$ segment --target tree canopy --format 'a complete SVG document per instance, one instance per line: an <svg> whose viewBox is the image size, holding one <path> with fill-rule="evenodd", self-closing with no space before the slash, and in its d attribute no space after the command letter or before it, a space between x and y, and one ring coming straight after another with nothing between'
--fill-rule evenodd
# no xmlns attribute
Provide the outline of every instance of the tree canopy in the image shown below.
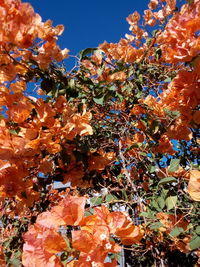
<svg viewBox="0 0 200 267"><path fill-rule="evenodd" d="M70 52L66 49L61 50L57 44L58 36L62 34L64 28L61 24L53 28L51 20L44 22L28 3L24 3L19 0L0 0L0 201L0 230L1 234L0 257L0 266L49 267L93 267L136 266L195 266L199 265L200 229L199 223L200 213L200 170L199 166L200 136L199 128L200 118L200 1L151 0L143 15L136 11L127 17L130 32L117 43L104 43L95 48L87 48L78 54L74 68L69 71L65 65ZM55 186L58 182L62 184L57 190Z"/></svg>

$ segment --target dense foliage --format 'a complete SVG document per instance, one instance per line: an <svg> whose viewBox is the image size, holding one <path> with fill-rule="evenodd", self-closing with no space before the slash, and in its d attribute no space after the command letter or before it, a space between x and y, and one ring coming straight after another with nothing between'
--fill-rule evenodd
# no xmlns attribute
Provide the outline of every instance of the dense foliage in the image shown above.
<svg viewBox="0 0 200 267"><path fill-rule="evenodd" d="M143 16L136 12L128 16L127 20L130 25L130 33L117 43L103 43L97 48L88 48L79 53L75 67L70 71L65 67L63 60L68 57L68 49L61 50L56 43L57 37L63 32L63 26L53 27L51 21L43 22L28 3L22 3L18 0L0 0L0 103L1 107L0 128L0 212L1 229L0 266L47 267L75 266L86 267L111 267L128 264L132 266L198 266L198 261L200 242L200 205L199 133L200 115L199 105L200 97L200 0L176 2L176 0L151 0ZM60 182L64 185L56 190L55 185Z"/></svg>

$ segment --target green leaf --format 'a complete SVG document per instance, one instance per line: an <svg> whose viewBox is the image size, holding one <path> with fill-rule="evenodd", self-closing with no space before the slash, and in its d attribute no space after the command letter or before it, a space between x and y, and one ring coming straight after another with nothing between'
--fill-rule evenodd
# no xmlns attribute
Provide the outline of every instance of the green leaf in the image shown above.
<svg viewBox="0 0 200 267"><path fill-rule="evenodd" d="M9 129L9 132L14 135L18 135L19 131L20 133L20 128L19 127L15 129Z"/></svg>
<svg viewBox="0 0 200 267"><path fill-rule="evenodd" d="M68 86L73 89L75 88L75 80L74 79L70 79L69 81L68 79Z"/></svg>
<svg viewBox="0 0 200 267"><path fill-rule="evenodd" d="M99 49L97 48L87 48L85 49L81 51L80 50L79 57L81 61L87 54L90 54Z"/></svg>
<svg viewBox="0 0 200 267"><path fill-rule="evenodd" d="M166 177L160 180L158 184L158 185L162 185L170 183L177 182L177 179L175 177L169 176L170 177Z"/></svg>
<svg viewBox="0 0 200 267"><path fill-rule="evenodd" d="M22 266L20 260L16 258L13 258L9 260L9 263L14 267L18 267Z"/></svg>
<svg viewBox="0 0 200 267"><path fill-rule="evenodd" d="M115 85L111 85L113 86L107 88L111 91L116 91L117 89Z"/></svg>
<svg viewBox="0 0 200 267"><path fill-rule="evenodd" d="M189 245L192 250L198 249L200 246L200 236L194 236L190 242Z"/></svg>
<svg viewBox="0 0 200 267"><path fill-rule="evenodd" d="M115 200L117 200L117 199L114 195L110 194L106 195L105 201L107 202L111 202Z"/></svg>
<svg viewBox="0 0 200 267"><path fill-rule="evenodd" d="M30 57L29 62L28 62L31 65L39 66L38 62L36 62L35 60L31 59ZM31 63L31 64L30 63Z"/></svg>
<svg viewBox="0 0 200 267"><path fill-rule="evenodd" d="M91 213L87 211L84 213L84 215L85 217L90 216L91 216Z"/></svg>
<svg viewBox="0 0 200 267"><path fill-rule="evenodd" d="M168 109L164 108L164 113L165 111L166 115L173 119L178 118L180 116L180 112L178 111L172 111Z"/></svg>
<svg viewBox="0 0 200 267"><path fill-rule="evenodd" d="M174 227L170 233L171 236L176 237L180 235L180 234L184 232L184 229L181 227L175 227L175 229Z"/></svg>
<svg viewBox="0 0 200 267"><path fill-rule="evenodd" d="M150 225L150 227L151 230L156 230L161 227L163 227L163 224L160 222L156 222Z"/></svg>
<svg viewBox="0 0 200 267"><path fill-rule="evenodd" d="M145 217L150 219L154 219L155 217L153 212L149 211L150 212L142 212L138 215L141 217Z"/></svg>
<svg viewBox="0 0 200 267"><path fill-rule="evenodd" d="M156 166L154 165L149 165L148 168L150 173L154 173L156 170Z"/></svg>
<svg viewBox="0 0 200 267"><path fill-rule="evenodd" d="M163 187L161 193L161 194L165 199L166 197L169 193L169 189L167 189Z"/></svg>
<svg viewBox="0 0 200 267"><path fill-rule="evenodd" d="M162 209L165 207L165 199L162 197L160 197L157 199L159 207Z"/></svg>
<svg viewBox="0 0 200 267"><path fill-rule="evenodd" d="M121 102L122 102L124 98L125 97L117 92L116 93L116 97L118 97Z"/></svg>
<svg viewBox="0 0 200 267"><path fill-rule="evenodd" d="M155 59L158 60L160 59L162 55L162 51L161 48L156 48L154 54Z"/></svg>
<svg viewBox="0 0 200 267"><path fill-rule="evenodd" d="M193 4L194 2L194 0L186 0L189 4Z"/></svg>
<svg viewBox="0 0 200 267"><path fill-rule="evenodd" d="M104 70L104 65L102 66L99 68L98 67L97 73L100 77L101 76Z"/></svg>
<svg viewBox="0 0 200 267"><path fill-rule="evenodd" d="M144 144L140 142L136 142L138 143L135 143L126 149L125 152L126 153L131 150L135 148L138 148L142 146Z"/></svg>
<svg viewBox="0 0 200 267"><path fill-rule="evenodd" d="M161 211L161 209L159 205L158 206L158 201L154 199L155 200L151 201L151 206L158 211Z"/></svg>
<svg viewBox="0 0 200 267"><path fill-rule="evenodd" d="M158 120L154 120L151 126L151 130L150 128L152 134L154 135L158 133L160 131L161 131L162 126Z"/></svg>
<svg viewBox="0 0 200 267"><path fill-rule="evenodd" d="M122 190L123 198L124 199L127 201L128 199L128 197L125 189Z"/></svg>
<svg viewBox="0 0 200 267"><path fill-rule="evenodd" d="M165 201L167 208L167 210L169 210L175 207L176 204L178 199L177 195L171 195L167 197Z"/></svg>
<svg viewBox="0 0 200 267"><path fill-rule="evenodd" d="M63 89L59 89L58 94L59 95L65 95L66 93L66 89L64 87Z"/></svg>
<svg viewBox="0 0 200 267"><path fill-rule="evenodd" d="M195 230L195 233L198 235L200 235L200 226L197 226Z"/></svg>
<svg viewBox="0 0 200 267"><path fill-rule="evenodd" d="M171 82L173 80L171 79L173 78L169 77L165 79L164 82Z"/></svg>
<svg viewBox="0 0 200 267"><path fill-rule="evenodd" d="M142 212L138 215L141 217L147 217L148 219L149 213L147 212Z"/></svg>
<svg viewBox="0 0 200 267"><path fill-rule="evenodd" d="M152 42L152 38L147 38L146 41L147 46L149 47L150 46Z"/></svg>
<svg viewBox="0 0 200 267"><path fill-rule="evenodd" d="M160 30L158 29L152 31L152 36L155 37L157 33L159 33Z"/></svg>
<svg viewBox="0 0 200 267"><path fill-rule="evenodd" d="M90 199L91 204L94 206L100 205L102 202L102 197L94 197Z"/></svg>
<svg viewBox="0 0 200 267"><path fill-rule="evenodd" d="M135 96L136 99L140 99L142 96L144 94L140 91L139 90Z"/></svg>
<svg viewBox="0 0 200 267"><path fill-rule="evenodd" d="M93 98L93 99L96 104L103 105L104 100L104 96L100 97L102 98Z"/></svg>
<svg viewBox="0 0 200 267"><path fill-rule="evenodd" d="M180 162L180 159L171 159L170 164L170 166L168 170L170 172L174 172L178 170Z"/></svg>
<svg viewBox="0 0 200 267"><path fill-rule="evenodd" d="M68 258L69 256L69 252L66 251L62 253L60 257L60 258L62 262L63 263L67 263Z"/></svg>

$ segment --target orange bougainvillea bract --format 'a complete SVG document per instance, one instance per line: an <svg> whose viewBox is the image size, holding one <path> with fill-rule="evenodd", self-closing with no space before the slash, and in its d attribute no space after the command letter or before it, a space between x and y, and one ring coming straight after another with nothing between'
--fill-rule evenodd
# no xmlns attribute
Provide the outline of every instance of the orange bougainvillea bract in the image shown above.
<svg viewBox="0 0 200 267"><path fill-rule="evenodd" d="M0 266L49 267L113 267L121 265L134 266L185 266L185 261L190 266L198 266L200 262L198 250L200 246L199 208L200 194L200 135L199 131L200 117L200 1L151 0L143 14L133 10L133 14L127 14L129 32L116 43L104 42L97 47L84 49L75 57L75 67L70 71L64 66L70 51L66 48L61 50L56 41L65 29L62 25L54 26L52 21L43 21L30 4L17 0L1 0L0 5L0 234Z"/></svg>

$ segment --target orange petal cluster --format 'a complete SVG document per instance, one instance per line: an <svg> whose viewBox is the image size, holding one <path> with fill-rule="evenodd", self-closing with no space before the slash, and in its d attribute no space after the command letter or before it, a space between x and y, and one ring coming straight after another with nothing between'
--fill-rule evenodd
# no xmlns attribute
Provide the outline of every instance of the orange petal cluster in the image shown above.
<svg viewBox="0 0 200 267"><path fill-rule="evenodd" d="M111 212L104 206L95 209L94 215L84 217L86 198L68 195L56 206L53 207L50 211L40 214L37 219L36 224L30 227L28 231L24 236L25 243L23 249L23 265L27 267L31 266L30 258L33 257L35 266L38 264L47 264L44 266L49 266L53 267L60 266L58 259L54 254L66 250L66 245L62 237L56 232L60 226L65 226L69 225L74 226L80 226L79 230L72 230L72 244L73 248L80 252L79 259L74 261L74 266L88 266L94 262L100 265L97 266L107 266L103 264L108 253L115 253L119 252L121 248L115 242L110 240L111 235L114 235L121 239L122 244L129 245L136 243L139 243L143 236L143 230L138 226L134 226L126 214L121 212ZM114 264L110 266L117 266Z"/></svg>
<svg viewBox="0 0 200 267"><path fill-rule="evenodd" d="M163 33L159 35L158 41L162 50L163 58L166 62L175 63L189 61L191 61L193 57L197 56L199 52L200 42L200 38L198 33L200 20L200 3L198 0L194 0L193 3L188 3L182 6L180 12L176 12L168 23Z"/></svg>
<svg viewBox="0 0 200 267"><path fill-rule="evenodd" d="M191 198L196 201L200 201L200 171L196 170L192 170L191 172L190 170L190 177L188 185L188 192Z"/></svg>
<svg viewBox="0 0 200 267"><path fill-rule="evenodd" d="M9 1L3 0L1 1L0 16L0 56L1 60L0 73L0 79L1 83L15 79L17 74L25 74L29 70L29 66L24 63L31 59L37 61L41 68L47 68L52 60L60 61L67 57L68 53L68 49L61 50L56 43L57 36L63 32L64 27L61 24L54 28L51 22L52 21L42 22L41 17L36 13L34 11L32 7L29 3L23 3L19 0ZM37 53L33 52L33 47L37 39L41 41L41 39L43 44L37 51Z"/></svg>

